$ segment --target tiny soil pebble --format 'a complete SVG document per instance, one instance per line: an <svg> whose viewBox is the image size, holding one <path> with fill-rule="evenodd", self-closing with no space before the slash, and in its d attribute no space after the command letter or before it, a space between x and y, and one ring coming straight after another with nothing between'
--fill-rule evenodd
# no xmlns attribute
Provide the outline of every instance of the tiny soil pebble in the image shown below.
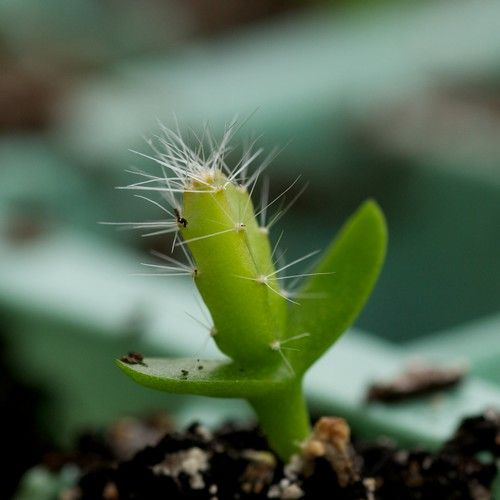
<svg viewBox="0 0 500 500"><path fill-rule="evenodd" d="M458 499L483 500L492 499L490 489L497 473L495 458L500 457L500 411L491 410L464 420L452 438L437 452L431 453L422 449L407 450L398 448L387 439L369 443L351 440L349 425L341 418L325 417L318 420L309 439L302 444L301 451L285 465L269 449L265 439L257 430L227 425L212 433L200 424L194 424L182 433L168 432L154 444L149 444L133 454L129 449L125 457L117 455L115 447L105 440L77 452L72 459L80 468L81 474L78 486L63 493L64 500L109 500L197 498L210 500L239 499L316 499L377 500Z"/></svg>

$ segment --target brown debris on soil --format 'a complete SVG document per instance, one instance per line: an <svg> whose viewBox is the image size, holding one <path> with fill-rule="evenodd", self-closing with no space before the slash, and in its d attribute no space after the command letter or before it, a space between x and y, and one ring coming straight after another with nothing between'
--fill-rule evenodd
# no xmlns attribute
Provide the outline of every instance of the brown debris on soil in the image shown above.
<svg viewBox="0 0 500 500"><path fill-rule="evenodd" d="M277 463L276 457L271 452L265 451L248 450L242 454L243 458L250 460L241 477L241 489L247 494L253 494L257 495L263 492L271 483L273 479L275 470Z"/></svg>
<svg viewBox="0 0 500 500"><path fill-rule="evenodd" d="M106 500L119 500L119 494L118 490L116 486L113 482L108 482L104 488L103 493L103 499Z"/></svg>
<svg viewBox="0 0 500 500"><path fill-rule="evenodd" d="M431 393L436 391L450 388L457 385L463 379L467 372L466 366L445 367L445 368L433 366L426 364L415 364L410 366L402 373L390 381L373 384L368 388L366 399L369 402L375 401L386 402L400 401L406 399Z"/></svg>
<svg viewBox="0 0 500 500"><path fill-rule="evenodd" d="M301 458L304 463L303 469L311 471L311 463L320 457L324 457L330 464L337 477L340 486L344 487L358 480L359 480L359 464L356 463L354 450L351 443L350 437L350 429L347 423L344 419L335 417L322 417L315 425L311 437L304 442L301 447Z"/></svg>

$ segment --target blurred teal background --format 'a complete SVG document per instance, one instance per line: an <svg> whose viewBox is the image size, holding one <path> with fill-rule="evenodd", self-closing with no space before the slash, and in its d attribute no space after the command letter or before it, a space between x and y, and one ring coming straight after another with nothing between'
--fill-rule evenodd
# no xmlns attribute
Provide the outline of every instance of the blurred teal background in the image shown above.
<svg viewBox="0 0 500 500"><path fill-rule="evenodd" d="M500 4L495 0L480 2L429 0L416 3L400 1L281 1L127 0L25 1L7 0L0 3L0 312L7 341L15 355L14 368L24 378L48 385L60 404L48 417L68 429L147 406L159 406L161 399L125 382L114 369L111 358L132 347L161 346L166 353L188 352L191 346L181 338L196 327L183 313L196 303L178 303L179 281L134 278L151 247L165 251L170 245L168 238L142 239L138 233L118 231L97 222L156 219L159 215L153 207L114 187L136 180L124 171L134 165L153 172L155 166L128 151L132 149L149 152L143 138L159 132L157 120L172 126L174 113L183 129L199 128L208 120L216 133L236 115L249 119L239 138L261 136L259 144L269 151L275 146L283 148L270 170L272 193L277 194L298 176L310 186L280 223L288 260L326 245L345 217L366 197L375 197L386 212L390 230L389 254L379 285L356 326L400 345L496 315L500 312ZM164 312L166 327L154 314ZM203 332L192 333L203 346Z"/></svg>
<svg viewBox="0 0 500 500"><path fill-rule="evenodd" d="M499 104L500 5L486 1L480 10L466 2L424 2L417 6L393 2L349 3L304 5L299 2L259 2L253 3L149 1L143 2L81 1L67 3L51 0L43 3L6 1L0 5L1 52L0 191L4 228L31 217L49 232L63 226L131 246L147 248L148 242L95 224L101 220L140 220L153 214L147 205L111 188L133 180L123 170L143 162L128 149L149 150L141 138L158 132L157 120L171 125L174 112L183 126L199 127L207 119L216 131L235 115L251 118L242 136L262 135L262 147L284 147L270 171L276 193L300 173L310 186L284 223L301 230L286 231L289 254L295 255L326 243L345 215L367 196L377 197L387 213L392 234L388 263L377 292L359 324L389 339L404 340L498 311L500 305L499 254L500 125Z"/></svg>

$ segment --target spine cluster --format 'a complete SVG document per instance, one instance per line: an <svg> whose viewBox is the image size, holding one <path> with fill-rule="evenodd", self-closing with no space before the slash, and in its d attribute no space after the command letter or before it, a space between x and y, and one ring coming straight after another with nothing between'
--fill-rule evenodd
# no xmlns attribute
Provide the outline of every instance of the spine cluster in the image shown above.
<svg viewBox="0 0 500 500"><path fill-rule="evenodd" d="M304 275L297 274L285 275L292 266L316 254L312 253L278 268L277 264L282 255L278 250L279 239L273 249L269 238L270 228L289 207L280 210L267 222L268 208L276 204L295 183L273 200L268 203L268 182L263 182L261 206L256 213L252 197L262 173L272 158L272 154L261 160L262 150L249 147L234 166L229 169L227 157L233 150L231 139L238 125L234 122L228 125L220 141L216 142L206 126L201 136L195 136L196 148L189 147L179 132L163 128L161 135L148 142L155 155L145 155L159 165L161 176L137 171L142 180L125 187L142 193L137 195L158 207L166 217L158 221L129 224L135 228L145 230L148 235L174 233L174 246L179 247L185 258L183 263L169 255L155 254L167 263L153 266L166 275L191 275L211 314L214 325L212 329L213 337L221 352L243 365L282 363L290 373L294 373L284 350L298 349L297 345L283 345L289 342L298 341L309 334L305 333L286 339L288 303L296 303L296 296L282 285L289 278L295 283ZM161 203L143 194L149 191L162 197ZM251 166L254 173L248 174Z"/></svg>

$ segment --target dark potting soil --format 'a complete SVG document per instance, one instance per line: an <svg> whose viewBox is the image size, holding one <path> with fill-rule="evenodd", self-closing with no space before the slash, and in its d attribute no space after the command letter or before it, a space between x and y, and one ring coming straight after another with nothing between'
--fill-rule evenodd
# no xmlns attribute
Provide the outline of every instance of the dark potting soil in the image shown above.
<svg viewBox="0 0 500 500"><path fill-rule="evenodd" d="M169 432L154 445L147 446L128 459L120 461L113 457L116 453L108 442L94 438L80 443L80 465L85 471L77 488L63 493L63 500L141 500L188 498L199 499L254 499L275 498L396 500L400 499L453 500L463 499L484 500L491 498L490 488L497 472L495 461L500 455L500 412L491 410L464 420L454 435L438 452L432 453L420 449L402 450L388 440L371 443L351 441L348 425L342 419L324 418L316 424L313 435L303 447L302 452L285 465L269 450L266 439L255 429L244 429L228 425L211 434L204 426L194 424L183 433ZM94 459L86 461L90 451Z"/></svg>
<svg viewBox="0 0 500 500"><path fill-rule="evenodd" d="M0 324L0 427L3 431L1 442L2 465L0 472L0 498L7 499L11 497L16 489L20 479L25 471L39 462L47 448L48 437L41 434L41 409L47 397L39 389L28 385L17 377L8 362L9 356L9 350L5 338L6 324Z"/></svg>

